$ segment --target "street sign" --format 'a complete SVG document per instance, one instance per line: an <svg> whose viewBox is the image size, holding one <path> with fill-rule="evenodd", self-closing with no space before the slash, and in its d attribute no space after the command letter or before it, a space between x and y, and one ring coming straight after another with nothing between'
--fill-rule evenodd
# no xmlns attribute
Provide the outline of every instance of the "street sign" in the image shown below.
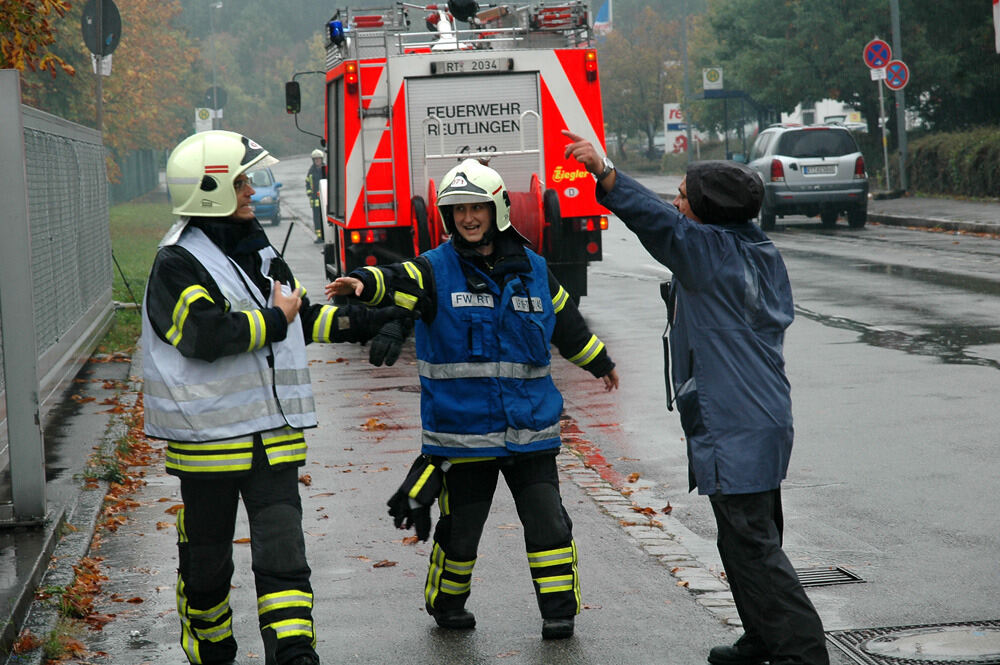
<svg viewBox="0 0 1000 665"><path fill-rule="evenodd" d="M703 90L720 90L724 89L723 80L723 71L721 67L703 68Z"/></svg>
<svg viewBox="0 0 1000 665"><path fill-rule="evenodd" d="M120 41L122 28L119 10L113 0L102 0L101 11L101 26L99 31L97 23L97 0L89 0L83 9L81 20L81 29L85 44L90 51L99 56L106 56L111 54L116 48Z"/></svg>
<svg viewBox="0 0 1000 665"><path fill-rule="evenodd" d="M892 60L885 67L886 72L885 85L892 90L899 90L907 85L909 77L909 71L907 66L903 61L897 60Z"/></svg>
<svg viewBox="0 0 1000 665"><path fill-rule="evenodd" d="M891 59L891 49L886 41L879 39L874 39L865 46L863 53L863 57L865 64L871 69L885 68Z"/></svg>
<svg viewBox="0 0 1000 665"><path fill-rule="evenodd" d="M222 109L226 105L227 99L227 94L224 88L220 86L212 86L206 90L203 101L203 106L215 109Z"/></svg>

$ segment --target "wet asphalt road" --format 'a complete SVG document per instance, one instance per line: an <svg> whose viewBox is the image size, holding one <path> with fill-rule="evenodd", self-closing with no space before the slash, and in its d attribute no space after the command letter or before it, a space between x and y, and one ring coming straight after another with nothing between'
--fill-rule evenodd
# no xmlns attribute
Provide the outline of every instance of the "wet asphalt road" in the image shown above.
<svg viewBox="0 0 1000 665"><path fill-rule="evenodd" d="M793 391L796 443L785 485L786 548L796 567L831 565L848 567L867 583L809 589L827 630L996 619L1000 616L1000 575L995 564L1000 545L997 491L1000 463L996 450L1000 416L995 406L1000 364L1000 240L875 225L854 232L842 220L834 231L822 230L815 219L788 217L771 234L787 262L798 315L786 338L786 364ZM590 294L582 303L589 320L611 349L622 378L622 393L595 418L609 423L603 454L623 476L639 471L651 506L670 501L685 524L708 541L715 537L710 508L705 498L687 494L683 443L676 416L664 414L660 342L664 316L656 285L668 273L648 258L619 221L613 220L605 239L604 261L591 270ZM653 178L656 191L675 192L677 179Z"/></svg>

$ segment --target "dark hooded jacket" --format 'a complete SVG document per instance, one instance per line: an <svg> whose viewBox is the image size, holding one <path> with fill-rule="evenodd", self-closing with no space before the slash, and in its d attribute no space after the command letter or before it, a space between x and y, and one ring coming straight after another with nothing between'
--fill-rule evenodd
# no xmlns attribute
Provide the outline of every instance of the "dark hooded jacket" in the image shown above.
<svg viewBox="0 0 1000 665"><path fill-rule="evenodd" d="M671 316L669 337L673 388L687 441L691 486L703 494L743 494L777 489L786 475L793 439L790 387L784 372L783 333L793 320L792 294L784 263L776 247L750 219L758 212L764 188L757 177L744 166L729 162L694 163L687 173L687 194L693 210L706 224L693 221L621 171L610 193L597 186L597 199L626 223L650 254L674 273L669 294Z"/></svg>

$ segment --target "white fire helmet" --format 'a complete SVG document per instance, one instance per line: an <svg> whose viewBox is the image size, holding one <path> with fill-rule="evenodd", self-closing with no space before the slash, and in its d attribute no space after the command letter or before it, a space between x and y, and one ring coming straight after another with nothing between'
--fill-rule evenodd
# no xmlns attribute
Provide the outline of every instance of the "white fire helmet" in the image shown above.
<svg viewBox="0 0 1000 665"><path fill-rule="evenodd" d="M214 217L228 217L237 210L237 197L234 186L235 179L241 174L251 169L272 165L278 162L269 152L252 140L240 134L222 130L213 130L194 134L185 139L175 147L167 161L166 179L174 214L185 216Z"/></svg>
<svg viewBox="0 0 1000 665"><path fill-rule="evenodd" d="M312 159L320 158L318 159L323 159L325 156L322 150L318 149L314 149L311 154Z"/></svg>
<svg viewBox="0 0 1000 665"><path fill-rule="evenodd" d="M510 216L510 198L502 178L494 169L484 165L477 160L471 158L465 160L453 168L445 175L440 184L436 203L444 219L450 224L452 217L451 211L445 208L461 203L490 202L494 203L496 214L495 224L497 231L502 232L511 227Z"/></svg>

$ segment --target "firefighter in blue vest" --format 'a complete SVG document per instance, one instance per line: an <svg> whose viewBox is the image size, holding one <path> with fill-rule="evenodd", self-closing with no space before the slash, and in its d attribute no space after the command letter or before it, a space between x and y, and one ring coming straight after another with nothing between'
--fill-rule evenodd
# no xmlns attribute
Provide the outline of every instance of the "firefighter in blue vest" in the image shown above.
<svg viewBox="0 0 1000 665"><path fill-rule="evenodd" d="M438 502L440 509L424 592L426 609L442 628L467 629L475 627L475 616L466 608L478 547L500 473L508 484L523 526L528 561L541 614L543 639L571 637L580 607L580 587L572 523L560 498L556 458L561 444L560 419L563 401L550 375L550 342L564 357L602 380L607 390L618 388L618 375L603 343L589 330L572 299L553 276L542 257L524 246L527 242L510 223L510 197L498 172L469 158L444 175L436 200L451 240L405 263L360 269L327 285L326 295L354 295L370 305L393 304L416 312L416 354L421 386L422 461L445 470Z"/></svg>
<svg viewBox="0 0 1000 665"><path fill-rule="evenodd" d="M166 471L178 477L184 506L177 516L179 563L177 595L182 647L191 664L234 664L237 647L233 634L229 592L233 570L232 545L238 503L241 496L249 519L260 628L267 665L318 665L312 616L313 597L301 523L298 470L307 457L303 430L317 426L305 348L309 342L355 342L368 340L395 310L311 304L283 258L275 251L253 213L247 170L277 162L261 146L241 135L226 131L207 131L188 137L173 150L167 164L167 183L176 214L182 217L163 239L151 269L144 302L142 337L146 434L167 440Z"/></svg>

